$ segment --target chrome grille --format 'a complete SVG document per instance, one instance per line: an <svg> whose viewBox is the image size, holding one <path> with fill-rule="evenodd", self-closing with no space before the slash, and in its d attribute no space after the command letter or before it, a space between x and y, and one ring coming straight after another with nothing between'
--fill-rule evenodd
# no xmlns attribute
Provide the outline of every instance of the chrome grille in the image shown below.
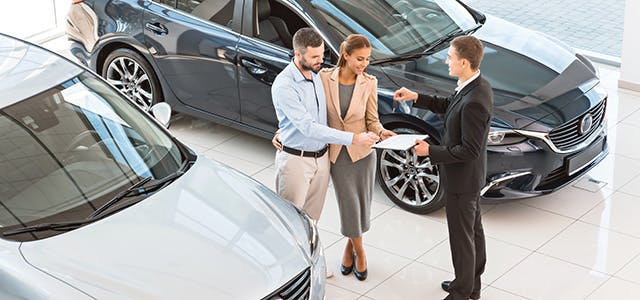
<svg viewBox="0 0 640 300"><path fill-rule="evenodd" d="M601 102L579 117L556 128L549 133L549 137L554 145L561 150L567 150L581 143L591 136L602 123L604 118L607 98L601 101ZM588 113L592 114L592 125L590 129L582 134L580 134L580 129L582 118Z"/></svg>
<svg viewBox="0 0 640 300"><path fill-rule="evenodd" d="M262 299L265 300L305 300L309 299L310 292L311 278L311 272L310 268L307 268L273 293Z"/></svg>

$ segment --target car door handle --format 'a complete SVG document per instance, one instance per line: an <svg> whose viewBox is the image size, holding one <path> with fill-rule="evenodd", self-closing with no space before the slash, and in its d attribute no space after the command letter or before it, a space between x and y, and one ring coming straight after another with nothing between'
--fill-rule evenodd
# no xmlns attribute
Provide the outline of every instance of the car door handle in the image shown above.
<svg viewBox="0 0 640 300"><path fill-rule="evenodd" d="M162 24L157 22L155 23L146 23L144 27L160 35L166 34L168 33L168 29Z"/></svg>
<svg viewBox="0 0 640 300"><path fill-rule="evenodd" d="M242 65L246 67L249 72L250 73L256 75L262 75L266 73L268 71L262 65L243 58L241 61Z"/></svg>

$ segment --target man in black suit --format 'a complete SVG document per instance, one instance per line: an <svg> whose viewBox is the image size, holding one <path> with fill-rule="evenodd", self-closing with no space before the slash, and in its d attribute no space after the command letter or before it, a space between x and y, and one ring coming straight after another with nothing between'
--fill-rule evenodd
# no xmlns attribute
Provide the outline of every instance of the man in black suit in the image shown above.
<svg viewBox="0 0 640 300"><path fill-rule="evenodd" d="M487 140L493 104L493 96L491 86L480 74L479 66L483 56L483 45L477 38L470 36L462 36L454 39L451 43L446 62L449 67L449 74L458 78L458 85L454 94L446 98L436 96L420 95L403 87L395 92L394 98L400 101L417 100L412 106L431 110L436 113L444 114L444 134L441 145L430 145L424 141L418 140L414 149L417 155L430 157L431 162L440 165L442 183L446 199L446 212L455 277L454 281L443 281L442 288L450 294L444 300L480 299L481 279L486 261L485 239L481 219L479 203L480 192L486 182L486 158Z"/></svg>

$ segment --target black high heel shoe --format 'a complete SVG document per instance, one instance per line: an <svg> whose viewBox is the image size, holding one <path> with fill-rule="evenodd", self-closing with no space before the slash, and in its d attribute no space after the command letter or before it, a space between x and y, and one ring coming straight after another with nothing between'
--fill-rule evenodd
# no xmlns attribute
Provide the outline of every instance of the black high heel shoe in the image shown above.
<svg viewBox="0 0 640 300"><path fill-rule="evenodd" d="M354 255L354 262L352 268L353 266L353 272L355 276L359 281L365 281L368 275L368 271L366 267L365 270L361 272L359 272L355 266L356 257Z"/></svg>
<svg viewBox="0 0 640 300"><path fill-rule="evenodd" d="M343 275L348 275L354 270L355 264L355 255L356 254L352 253L352 264L349 266L344 266L342 263L340 266L340 270Z"/></svg>

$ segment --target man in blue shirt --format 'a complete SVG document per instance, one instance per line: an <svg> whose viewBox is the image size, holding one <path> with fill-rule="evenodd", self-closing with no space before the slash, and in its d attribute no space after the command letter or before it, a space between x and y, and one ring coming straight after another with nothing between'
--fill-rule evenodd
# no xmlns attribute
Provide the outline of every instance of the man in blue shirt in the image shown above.
<svg viewBox="0 0 640 300"><path fill-rule="evenodd" d="M372 146L378 139L378 135L370 132L356 134L327 127L326 98L320 77L315 73L321 68L324 54L324 44L321 36L311 28L302 28L293 35L294 59L276 78L271 89L273 102L279 122L279 139L282 144L282 150L276 153L276 190L279 195L305 211L310 217L317 221L320 216L324 203L330 175L330 162L327 153L328 144Z"/></svg>

